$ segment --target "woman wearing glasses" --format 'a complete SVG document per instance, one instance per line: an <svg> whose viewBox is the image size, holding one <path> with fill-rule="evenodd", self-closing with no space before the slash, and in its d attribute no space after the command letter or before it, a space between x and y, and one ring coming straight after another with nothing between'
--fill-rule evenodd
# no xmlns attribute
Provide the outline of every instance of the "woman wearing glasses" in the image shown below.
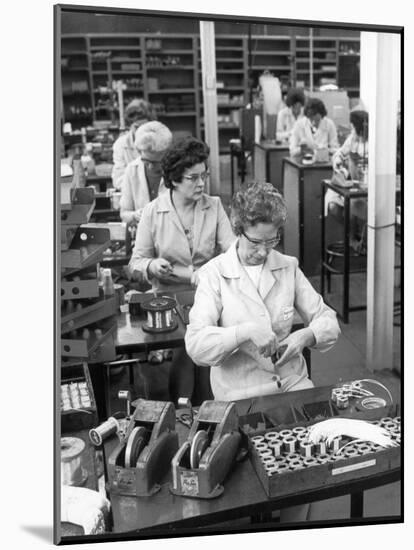
<svg viewBox="0 0 414 550"><path fill-rule="evenodd" d="M315 291L298 266L297 259L274 251L287 215L285 201L270 183L254 183L238 191L233 198L231 217L233 229L238 238L226 252L215 258L200 270L199 281L185 339L187 352L197 365L212 366L210 378L214 399L228 401L312 387L301 350L305 347L312 347L324 352L334 344L340 331L334 311L325 305L320 295ZM304 321L305 328L291 333L295 310Z"/></svg>
<svg viewBox="0 0 414 550"><path fill-rule="evenodd" d="M128 164L122 182L120 206L120 215L122 220L131 226L136 226L140 219L143 207L159 195L157 194L164 189L162 181L161 161L172 142L172 133L165 125L157 121L152 121L142 124L135 132L135 146L138 152L138 157Z"/></svg>
<svg viewBox="0 0 414 550"><path fill-rule="evenodd" d="M204 188L208 178L207 162L210 150L206 144L192 137L178 140L168 151L162 161L164 184L168 191L162 194L144 208L138 228L135 246L129 266L133 272L138 272L158 290L173 286L175 290L181 286L196 285L198 278L198 269L217 254L226 250L234 239L229 220L218 197L211 197L204 193Z"/></svg>
<svg viewBox="0 0 414 550"><path fill-rule="evenodd" d="M142 277L158 290L188 288L189 284L196 285L198 280L198 269L217 254L226 251L235 238L232 232L229 220L218 197L211 197L204 193L204 188L208 178L208 163L209 149L206 144L192 137L179 140L171 147L162 160L164 183L167 190L143 209L137 233L134 250L129 265L135 276ZM194 365L183 349L173 349L173 357L169 379L169 388L170 398L175 402L181 397L192 397L194 385ZM200 376L196 386L208 386L208 380L203 380L204 372L197 372ZM198 390L200 402L202 392Z"/></svg>

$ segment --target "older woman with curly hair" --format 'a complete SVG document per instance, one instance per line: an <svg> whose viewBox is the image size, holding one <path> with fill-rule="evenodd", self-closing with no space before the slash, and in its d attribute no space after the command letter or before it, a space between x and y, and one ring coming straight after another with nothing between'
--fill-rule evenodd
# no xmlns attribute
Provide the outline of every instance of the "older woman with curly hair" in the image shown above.
<svg viewBox="0 0 414 550"><path fill-rule="evenodd" d="M162 161L164 184L167 190L144 208L138 228L135 246L129 265L132 271L138 272L156 288L160 288L186 286L197 283L199 268L216 255L227 250L235 237L219 197L212 197L203 192L209 175L208 168L209 147L203 142L193 137L188 137L179 140L168 150Z"/></svg>
<svg viewBox="0 0 414 550"><path fill-rule="evenodd" d="M325 351L334 344L340 332L335 312L326 305L299 268L297 259L275 251L287 214L284 199L270 183L253 183L235 193L232 203L231 222L237 239L227 251L210 261L200 270L199 281L185 339L187 352L197 365L212 366L210 380L215 399L228 401L312 387L302 352L305 346ZM304 321L305 328L291 333L295 310ZM274 363L275 353L280 357Z"/></svg>

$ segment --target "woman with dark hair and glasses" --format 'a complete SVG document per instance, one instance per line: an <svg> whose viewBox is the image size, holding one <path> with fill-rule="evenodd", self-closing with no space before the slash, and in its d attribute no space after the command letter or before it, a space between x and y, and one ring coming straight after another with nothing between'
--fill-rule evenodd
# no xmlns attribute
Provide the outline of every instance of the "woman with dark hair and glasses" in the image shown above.
<svg viewBox="0 0 414 550"><path fill-rule="evenodd" d="M234 239L230 224L219 197L212 197L203 192L209 176L208 167L209 147L203 142L192 137L178 140L167 152L162 161L163 180L167 191L150 203L144 208L138 228L135 246L129 265L132 271L137 271L156 288L187 286L198 282L198 269L217 254L226 250Z"/></svg>
<svg viewBox="0 0 414 550"><path fill-rule="evenodd" d="M217 254L226 251L235 238L229 221L219 197L211 197L203 192L209 176L208 167L209 147L203 142L191 136L178 141L168 150L162 161L164 184L167 190L146 206L143 210L137 232L134 250L129 265L132 272L150 282L154 289L161 290L187 288L198 283L198 269ZM194 386L194 365L183 348L174 349L169 381L170 398L175 402L181 397L192 397ZM199 372L201 381L197 384L202 386L203 375ZM208 387L208 380L204 385Z"/></svg>
<svg viewBox="0 0 414 550"><path fill-rule="evenodd" d="M339 145L338 144L337 132L335 124L331 119L327 117L327 111L325 105L320 99L314 98L309 98L305 105L304 112L304 117L296 122L293 128L290 140L290 154L293 156L308 152L312 153L319 149L325 149L331 153L335 152Z"/></svg>
<svg viewBox="0 0 414 550"><path fill-rule="evenodd" d="M187 352L196 364L211 367L210 382L215 399L228 401L312 387L302 352L305 346L326 351L334 344L340 332L335 312L326 305L299 268L297 259L283 254L274 249L278 242L287 214L284 199L270 183L253 183L236 192L232 200L231 222L237 239L226 252L211 260L200 270L199 281L185 338ZM296 310L306 327L291 333L293 317Z"/></svg>

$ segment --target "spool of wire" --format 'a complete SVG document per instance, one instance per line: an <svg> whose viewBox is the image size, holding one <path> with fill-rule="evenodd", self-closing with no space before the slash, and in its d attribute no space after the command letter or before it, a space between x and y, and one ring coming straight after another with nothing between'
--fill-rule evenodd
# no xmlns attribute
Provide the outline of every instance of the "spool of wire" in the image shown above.
<svg viewBox="0 0 414 550"><path fill-rule="evenodd" d="M293 434L292 430L288 429L285 429L279 432L281 438L284 439L287 437L291 437Z"/></svg>
<svg viewBox="0 0 414 550"><path fill-rule="evenodd" d="M272 456L261 456L261 460L264 465L273 464L275 464L275 458Z"/></svg>
<svg viewBox="0 0 414 550"><path fill-rule="evenodd" d="M295 452L296 446L296 438L292 436L288 436L283 439L283 448L286 453L290 454Z"/></svg>
<svg viewBox="0 0 414 550"><path fill-rule="evenodd" d="M280 441L271 441L270 443L269 441L269 446L272 451L274 456L278 456L281 454L282 448L282 442Z"/></svg>
<svg viewBox="0 0 414 550"><path fill-rule="evenodd" d="M327 451L327 446L325 441L319 441L319 442L315 444L315 452L316 454L325 455Z"/></svg>
<svg viewBox="0 0 414 550"><path fill-rule="evenodd" d="M336 452L339 450L341 441L342 441L342 438L340 436L333 439L332 442L329 447L331 451Z"/></svg>
<svg viewBox="0 0 414 550"><path fill-rule="evenodd" d="M353 448L346 448L343 452L344 455L349 458L355 457L359 454L357 449Z"/></svg>
<svg viewBox="0 0 414 550"><path fill-rule="evenodd" d="M278 464L274 464L265 467L266 472L269 477L277 473L279 468Z"/></svg>
<svg viewBox="0 0 414 550"><path fill-rule="evenodd" d="M363 455L371 452L371 448L368 444L362 443L364 444L359 444L357 448L358 452Z"/></svg>
<svg viewBox="0 0 414 550"><path fill-rule="evenodd" d="M143 324L142 329L149 332L159 333L171 331L178 327L178 323L172 314L177 302L173 298L166 296L162 296L150 300L141 304L141 309L147 312L147 322Z"/></svg>
<svg viewBox="0 0 414 550"><path fill-rule="evenodd" d="M255 449L259 452L265 450L269 449L268 448L267 444L263 442L257 442L259 443L254 443L254 445Z"/></svg>
<svg viewBox="0 0 414 550"><path fill-rule="evenodd" d="M303 461L304 466L307 467L318 465L318 462L315 457L306 457L308 458L304 458Z"/></svg>
<svg viewBox="0 0 414 550"><path fill-rule="evenodd" d="M258 443L264 443L264 437L260 435L256 436L251 437L251 441L256 445Z"/></svg>
<svg viewBox="0 0 414 550"><path fill-rule="evenodd" d="M279 433L274 431L270 431L264 435L264 439L269 442L273 441L281 439L280 438Z"/></svg>
<svg viewBox="0 0 414 550"><path fill-rule="evenodd" d="M326 454L321 454L316 457L317 460L319 464L326 464L329 460L329 455L325 453Z"/></svg>
<svg viewBox="0 0 414 550"><path fill-rule="evenodd" d="M289 471L289 465L286 463L280 463L278 466L278 467L274 473L281 474L283 474Z"/></svg>
<svg viewBox="0 0 414 550"><path fill-rule="evenodd" d="M371 397L366 397L362 399L361 398L360 404L363 409L371 410L374 409L385 407L387 403L386 400L380 397L373 396Z"/></svg>
<svg viewBox="0 0 414 550"><path fill-rule="evenodd" d="M302 461L297 459L295 460L290 461L289 466L290 469L294 471L297 470L303 469L305 467Z"/></svg>
<svg viewBox="0 0 414 550"><path fill-rule="evenodd" d="M119 424L118 420L113 417L109 417L108 419L99 426L90 430L89 435L90 441L96 446L102 445L103 441L113 434L119 431Z"/></svg>
<svg viewBox="0 0 414 550"><path fill-rule="evenodd" d="M298 426L294 428L293 427L292 431L296 436L307 433L307 429L306 428L301 426Z"/></svg>
<svg viewBox="0 0 414 550"><path fill-rule="evenodd" d="M343 394L339 396L337 396L336 404L338 408L342 410L347 408L349 405L349 400L348 395Z"/></svg>
<svg viewBox="0 0 414 550"><path fill-rule="evenodd" d="M300 445L301 442L307 442L309 440L307 431L303 433L299 434L296 437L296 438Z"/></svg>
<svg viewBox="0 0 414 550"><path fill-rule="evenodd" d="M301 455L305 457L306 458L312 457L313 451L314 448L312 443L310 442L301 442L299 446Z"/></svg>
<svg viewBox="0 0 414 550"><path fill-rule="evenodd" d="M77 486L81 486L86 482L87 476L87 472L82 466L82 461L81 456L85 448L85 444L83 440L79 438L69 437L62 437L60 445L61 451L61 483L64 485Z"/></svg>
<svg viewBox="0 0 414 550"><path fill-rule="evenodd" d="M258 451L258 453L261 458L262 459L266 457L273 457L273 455L271 449L262 449Z"/></svg>
<svg viewBox="0 0 414 550"><path fill-rule="evenodd" d="M287 464L286 458L284 456L280 455L275 457L275 463L280 465L281 464Z"/></svg>

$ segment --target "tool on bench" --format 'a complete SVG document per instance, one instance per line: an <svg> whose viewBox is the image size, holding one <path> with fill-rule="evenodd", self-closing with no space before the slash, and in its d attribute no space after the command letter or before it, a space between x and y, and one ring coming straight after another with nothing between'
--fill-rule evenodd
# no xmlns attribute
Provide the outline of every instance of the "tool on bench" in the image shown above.
<svg viewBox="0 0 414 550"><path fill-rule="evenodd" d="M236 457L241 441L241 435L238 428L238 417L234 403L215 401L205 401L200 407L199 411L194 420L187 439L177 452L171 463L173 480L169 490L174 494L188 497L205 498L213 498L219 496L224 490L222 483L229 471Z"/></svg>

